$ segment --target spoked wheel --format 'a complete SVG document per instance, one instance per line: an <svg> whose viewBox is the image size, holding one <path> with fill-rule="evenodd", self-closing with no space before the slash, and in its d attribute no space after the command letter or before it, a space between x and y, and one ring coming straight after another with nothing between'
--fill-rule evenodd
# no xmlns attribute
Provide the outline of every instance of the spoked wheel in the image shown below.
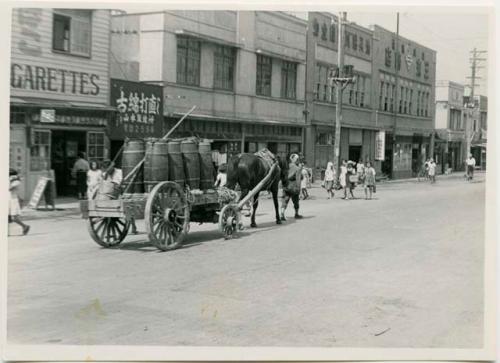
<svg viewBox="0 0 500 363"><path fill-rule="evenodd" d="M123 218L113 217L88 217L87 224L88 230L90 235L95 242L104 247L111 247L116 246L121 243L126 236L130 225L130 222Z"/></svg>
<svg viewBox="0 0 500 363"><path fill-rule="evenodd" d="M150 193L148 197L145 209L145 216L146 228L150 241L159 249L165 251L174 249L179 247L188 231L189 225L189 205L186 199L184 192L178 184L174 182L167 181L157 184Z"/></svg>
<svg viewBox="0 0 500 363"><path fill-rule="evenodd" d="M231 239L236 232L240 229L242 229L242 224L240 218L240 212L238 206L235 204L227 204L221 209L219 217L219 229L223 234L225 239Z"/></svg>

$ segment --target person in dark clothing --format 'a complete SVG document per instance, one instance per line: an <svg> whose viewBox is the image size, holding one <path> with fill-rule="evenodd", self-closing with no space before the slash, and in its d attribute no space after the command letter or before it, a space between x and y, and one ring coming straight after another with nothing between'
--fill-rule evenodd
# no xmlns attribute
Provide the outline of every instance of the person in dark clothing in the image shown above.
<svg viewBox="0 0 500 363"><path fill-rule="evenodd" d="M72 170L73 177L76 177L77 191L78 199L86 199L87 191L87 173L90 168L87 160L85 160L83 152L78 152L78 159L76 160Z"/></svg>
<svg viewBox="0 0 500 363"><path fill-rule="evenodd" d="M288 173L288 185L283 186L283 194L281 212L281 220L286 221L285 212L288 204L291 198L295 211L295 218L298 219L303 218L299 213L299 200L301 181L301 167L298 166L299 160L299 156L296 154L292 154L290 157L290 161Z"/></svg>

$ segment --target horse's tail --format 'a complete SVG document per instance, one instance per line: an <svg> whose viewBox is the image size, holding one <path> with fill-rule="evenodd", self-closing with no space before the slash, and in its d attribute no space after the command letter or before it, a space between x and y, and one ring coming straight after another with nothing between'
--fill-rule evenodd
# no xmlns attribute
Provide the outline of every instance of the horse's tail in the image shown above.
<svg viewBox="0 0 500 363"><path fill-rule="evenodd" d="M232 156L228 162L227 173L227 182L226 187L230 189L234 190L236 186L238 183L239 169L239 165L241 154L233 156Z"/></svg>

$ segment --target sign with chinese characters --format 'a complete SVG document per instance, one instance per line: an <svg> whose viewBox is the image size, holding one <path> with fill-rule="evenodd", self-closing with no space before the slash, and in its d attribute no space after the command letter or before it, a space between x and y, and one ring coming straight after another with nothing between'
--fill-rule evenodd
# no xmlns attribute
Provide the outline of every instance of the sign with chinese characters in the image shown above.
<svg viewBox="0 0 500 363"><path fill-rule="evenodd" d="M115 79L111 79L111 106L116 107L117 112L109 128L110 139L120 140L126 137L132 138L137 137L162 137L163 105L163 88L160 86Z"/></svg>
<svg viewBox="0 0 500 363"><path fill-rule="evenodd" d="M43 123L54 123L56 115L55 114L55 110L51 109L41 109L40 112L40 122Z"/></svg>
<svg viewBox="0 0 500 363"><path fill-rule="evenodd" d="M376 133L375 148L375 159L377 160L384 161L385 159L385 132L386 131L382 130Z"/></svg>

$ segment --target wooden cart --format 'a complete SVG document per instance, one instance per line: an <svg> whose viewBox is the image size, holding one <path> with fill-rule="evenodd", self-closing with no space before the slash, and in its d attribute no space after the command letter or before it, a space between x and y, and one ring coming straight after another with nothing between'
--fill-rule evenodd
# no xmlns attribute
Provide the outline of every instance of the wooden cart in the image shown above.
<svg viewBox="0 0 500 363"><path fill-rule="evenodd" d="M181 246L189 230L190 222L204 223L208 222L217 223L220 231L226 239L230 238L239 230L243 229L241 218L241 210L244 204L260 191L270 178L277 166L275 162L265 178L238 203L222 201L218 190L213 189L205 190L185 190L177 183L170 181L160 182L148 193L112 200L97 200L81 201L82 218L87 219L87 226L90 235L95 242L104 247L111 247L119 245L126 237L132 220L144 219L149 240L159 249L165 251L174 249Z"/></svg>

